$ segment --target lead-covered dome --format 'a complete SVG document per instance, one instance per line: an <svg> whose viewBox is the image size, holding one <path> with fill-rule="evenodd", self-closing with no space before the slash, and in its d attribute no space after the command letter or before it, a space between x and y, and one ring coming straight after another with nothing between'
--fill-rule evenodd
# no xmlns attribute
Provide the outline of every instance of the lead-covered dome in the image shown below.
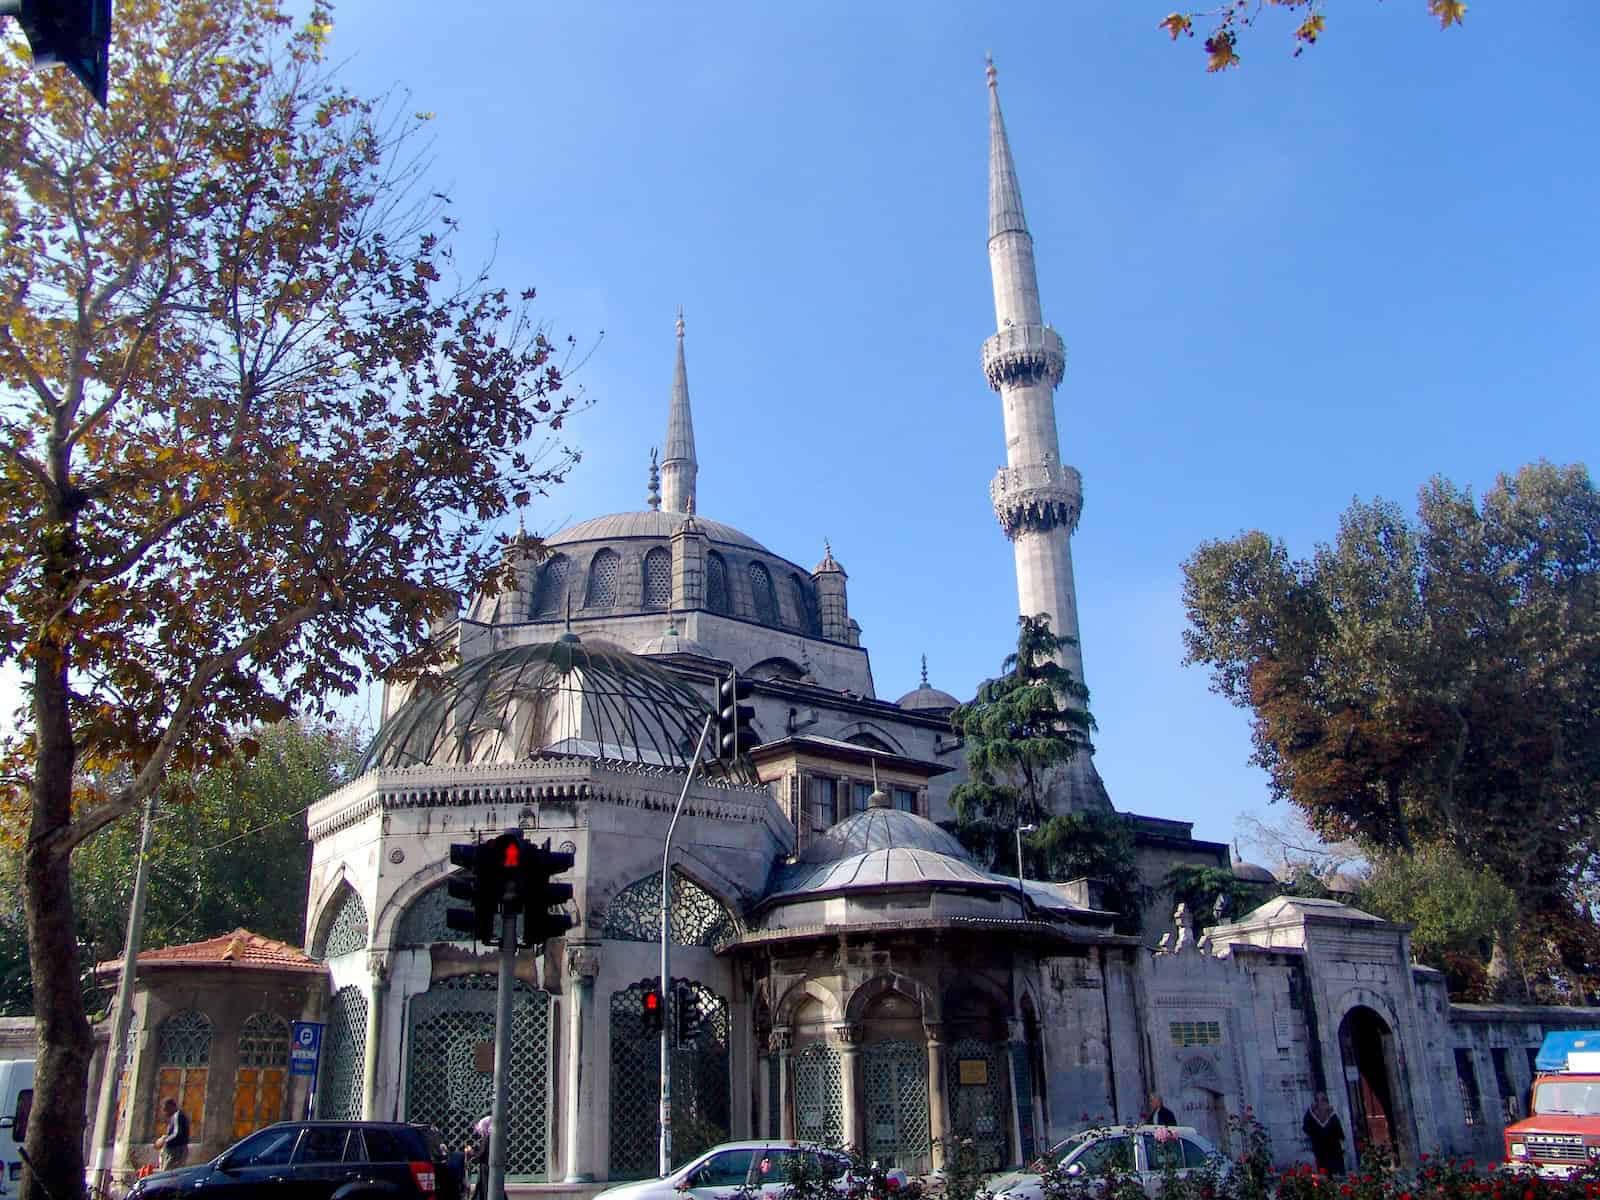
<svg viewBox="0 0 1600 1200"><path fill-rule="evenodd" d="M690 513L658 510L610 514L581 521L545 539L543 544L552 548L572 543L606 541L630 538L669 538L692 517L697 527L712 542L770 554L765 546L741 531L729 525Z"/></svg>

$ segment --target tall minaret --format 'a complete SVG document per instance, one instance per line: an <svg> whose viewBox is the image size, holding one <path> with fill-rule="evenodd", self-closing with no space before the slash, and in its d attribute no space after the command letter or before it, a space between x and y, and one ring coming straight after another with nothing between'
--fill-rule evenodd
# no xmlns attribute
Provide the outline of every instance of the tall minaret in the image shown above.
<svg viewBox="0 0 1600 1200"><path fill-rule="evenodd" d="M990 97L989 254L998 332L983 343L981 360L988 383L1001 396L1008 459L989 486L996 516L1014 548L1020 614L1049 614L1053 632L1078 639L1079 629L1070 541L1081 511L1081 477L1075 469L1061 464L1053 392L1064 376L1065 354L1061 337L1042 320L1032 241L1024 217L1019 187L998 98L993 60L986 67ZM1076 644L1062 654L1063 665L1083 682L1082 654Z"/></svg>
<svg viewBox="0 0 1600 1200"><path fill-rule="evenodd" d="M690 512L695 510L697 464L684 354L684 315L680 306L676 323L677 351L664 455L661 463L662 507L665 511Z"/></svg>

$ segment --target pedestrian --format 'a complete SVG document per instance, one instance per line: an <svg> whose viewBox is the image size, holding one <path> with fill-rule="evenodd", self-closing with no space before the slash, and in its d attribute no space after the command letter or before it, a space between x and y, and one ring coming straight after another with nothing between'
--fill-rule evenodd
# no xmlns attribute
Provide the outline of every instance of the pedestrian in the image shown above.
<svg viewBox="0 0 1600 1200"><path fill-rule="evenodd" d="M1326 1092L1316 1092L1313 1103L1304 1116L1302 1128L1310 1143L1317 1168L1331 1176L1345 1175L1344 1132L1338 1115L1331 1105Z"/></svg>
<svg viewBox="0 0 1600 1200"><path fill-rule="evenodd" d="M1171 1109L1165 1105L1160 1094L1154 1092L1149 1095L1147 1114L1144 1123L1153 1125L1168 1126L1177 1126L1177 1118Z"/></svg>
<svg viewBox="0 0 1600 1200"><path fill-rule="evenodd" d="M490 1149L492 1117L486 1114L475 1125L473 1131L477 1140L472 1152L471 1160L474 1172L474 1180L471 1200L485 1200L487 1192L487 1178Z"/></svg>
<svg viewBox="0 0 1600 1200"><path fill-rule="evenodd" d="M163 1103L162 1111L166 1121L166 1131L157 1138L155 1144L160 1153L160 1170L165 1171L182 1166L187 1156L190 1139L190 1121L174 1098L168 1097Z"/></svg>

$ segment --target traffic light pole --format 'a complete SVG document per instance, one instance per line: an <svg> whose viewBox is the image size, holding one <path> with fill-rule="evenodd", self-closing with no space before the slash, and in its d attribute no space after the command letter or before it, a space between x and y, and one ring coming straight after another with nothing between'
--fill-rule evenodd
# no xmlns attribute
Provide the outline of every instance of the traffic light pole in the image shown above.
<svg viewBox="0 0 1600 1200"><path fill-rule="evenodd" d="M501 913L502 926L495 1020L494 1089L491 1116L490 1147L485 1200L503 1200L506 1156L505 1122L508 1085L515 961L518 947L516 908L506 904Z"/></svg>
<svg viewBox="0 0 1600 1200"><path fill-rule="evenodd" d="M660 948L661 981L659 989L663 1004L663 1016L660 1045L659 1175L664 1178L671 1170L672 1144L671 1079L670 1051L672 1032L676 1026L670 968L670 911L671 889L670 859L673 836L690 788L694 780L716 717L715 712L707 716L667 832L663 853L661 897Z"/></svg>

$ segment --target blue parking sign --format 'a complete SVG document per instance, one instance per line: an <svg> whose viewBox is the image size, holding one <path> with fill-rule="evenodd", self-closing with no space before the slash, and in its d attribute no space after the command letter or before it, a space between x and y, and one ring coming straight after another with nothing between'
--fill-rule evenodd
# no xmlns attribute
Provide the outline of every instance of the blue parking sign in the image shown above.
<svg viewBox="0 0 1600 1200"><path fill-rule="evenodd" d="M321 1039L324 1027L321 1023L295 1021L292 1026L289 1072L290 1076L304 1076L315 1077L317 1073Z"/></svg>

